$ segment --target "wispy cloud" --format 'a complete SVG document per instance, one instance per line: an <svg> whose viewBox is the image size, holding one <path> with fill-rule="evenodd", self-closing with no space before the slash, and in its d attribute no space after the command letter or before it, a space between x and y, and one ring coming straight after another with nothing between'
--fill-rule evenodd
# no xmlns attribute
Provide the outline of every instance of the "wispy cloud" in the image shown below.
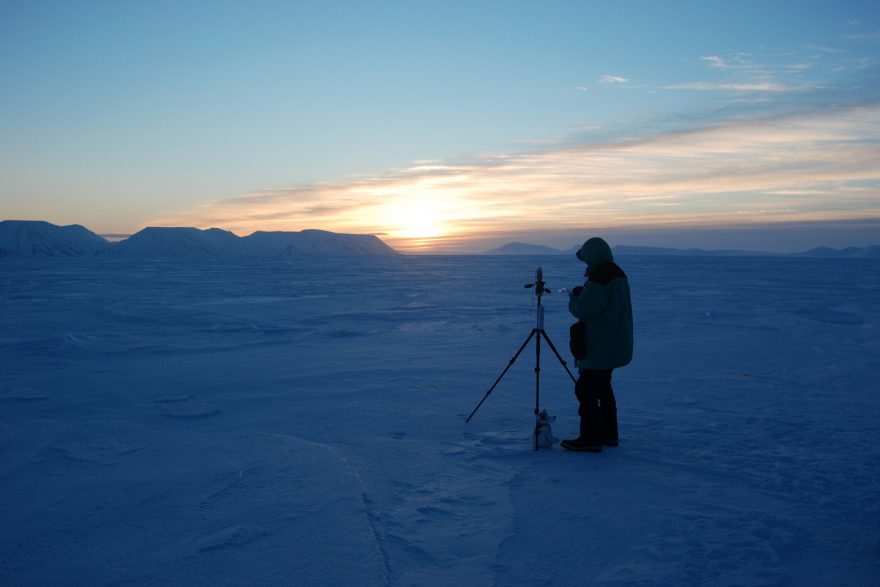
<svg viewBox="0 0 880 587"><path fill-rule="evenodd" d="M683 83L666 85L664 89L673 90L723 91L748 92L792 92L801 88L777 82L742 82L738 83L734 82L687 82Z"/></svg>
<svg viewBox="0 0 880 587"><path fill-rule="evenodd" d="M703 56L699 58L708 63L713 67L720 69L725 69L728 67L726 61L722 57L715 55L711 56Z"/></svg>
<svg viewBox="0 0 880 587"><path fill-rule="evenodd" d="M601 76L598 80L600 84L607 85L620 85L629 83L631 81L629 79L621 76L611 75L606 74Z"/></svg>
<svg viewBox="0 0 880 587"><path fill-rule="evenodd" d="M665 85L663 89L670 90L714 91L740 93L746 92L757 93L775 93L794 92L805 89L806 83L798 76L813 67L813 63L793 55L781 56L764 56L763 60L754 54L739 52L726 55L705 55L698 58L710 67L712 74L712 80L695 80Z"/></svg>
<svg viewBox="0 0 880 587"><path fill-rule="evenodd" d="M459 247L464 240L518 230L645 225L697 225L880 217L880 104L818 111L780 117L710 124L698 129L584 146L567 146L514 155L500 155L463 164L434 162L345 181L264 191L213 203L154 221L158 223L224 227L244 234L254 230L294 230L317 227L348 232L384 233L393 246L404 249Z"/></svg>
<svg viewBox="0 0 880 587"><path fill-rule="evenodd" d="M748 70L756 68L756 64L750 60L748 55L743 53L738 53L731 56L721 56L717 55L701 56L700 59L715 69L722 70Z"/></svg>

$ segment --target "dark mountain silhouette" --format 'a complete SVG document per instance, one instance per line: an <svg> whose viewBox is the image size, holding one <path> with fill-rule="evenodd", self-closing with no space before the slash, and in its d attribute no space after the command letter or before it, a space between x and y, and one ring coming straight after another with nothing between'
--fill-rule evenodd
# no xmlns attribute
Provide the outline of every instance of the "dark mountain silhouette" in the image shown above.
<svg viewBox="0 0 880 587"><path fill-rule="evenodd" d="M396 251L374 235L344 234L312 229L295 232L256 232L246 237L240 237L231 232L216 228L204 230L190 227L148 227L114 244L79 225L59 226L43 221L3 220L0 224L0 257L43 256L79 256L96 254L117 258L193 258L264 257L354 256L395 255Z"/></svg>
<svg viewBox="0 0 880 587"><path fill-rule="evenodd" d="M563 254L563 251L548 246L517 242L509 243L497 248L486 251L482 254L489 255L556 255Z"/></svg>
<svg viewBox="0 0 880 587"><path fill-rule="evenodd" d="M114 244L104 251L106 255L116 257L222 257L235 254L235 248L240 238L233 233L215 228L204 230L187 227L148 227L131 236L127 239Z"/></svg>
<svg viewBox="0 0 880 587"><path fill-rule="evenodd" d="M342 234L319 230L305 230L298 232L256 232L246 237L240 237L231 232L215 228L204 230L187 227L148 227L102 252L112 257L153 257L164 258L211 257L216 258L242 256L263 257L296 256L360 256L397 254L394 250L374 235L362 235Z"/></svg>
<svg viewBox="0 0 880 587"><path fill-rule="evenodd" d="M342 234L313 229L309 229L297 232L267 232L259 231L241 239L246 254L256 255L287 256L365 256L397 254L394 250L376 236L372 235Z"/></svg>
<svg viewBox="0 0 880 587"><path fill-rule="evenodd" d="M652 256L789 256L812 257L841 258L880 258L880 246L856 247L851 247L840 249L821 247L798 253L788 254L760 251L738 250L707 250L696 248L679 248L620 245L612 247L615 256L641 255ZM546 246L526 243L515 242L481 253L487 255L562 255L575 254L579 249L581 245L576 245L568 250L561 250Z"/></svg>
<svg viewBox="0 0 880 587"><path fill-rule="evenodd" d="M59 226L44 221L0 220L0 256L52 256L56 257L90 255L109 246L108 241L80 225Z"/></svg>

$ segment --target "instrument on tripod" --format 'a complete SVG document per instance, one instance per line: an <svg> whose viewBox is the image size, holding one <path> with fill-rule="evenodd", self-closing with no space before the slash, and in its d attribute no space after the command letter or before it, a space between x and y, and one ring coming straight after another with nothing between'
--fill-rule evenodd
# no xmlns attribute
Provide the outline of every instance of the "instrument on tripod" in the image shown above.
<svg viewBox="0 0 880 587"><path fill-rule="evenodd" d="M551 293L543 280L542 267L537 267L534 283L525 284L525 288L534 288L537 298L537 315L536 324L518 350L510 360L507 366L498 377L468 417L466 423L470 421L507 372L515 362L533 337L535 341L536 361L535 372L536 376L535 391L535 405L534 412L536 420L534 433L535 445L535 450L539 450L539 440L542 426L549 425L546 418L542 419L540 407L540 379L541 339L544 339L572 380L576 383L576 380L544 329L544 309L542 303L542 297L544 293Z"/></svg>

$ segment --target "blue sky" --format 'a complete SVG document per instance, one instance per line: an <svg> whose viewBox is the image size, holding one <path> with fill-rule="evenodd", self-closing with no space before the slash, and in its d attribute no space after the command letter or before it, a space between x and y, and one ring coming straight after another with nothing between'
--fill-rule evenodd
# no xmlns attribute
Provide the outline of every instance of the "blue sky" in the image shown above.
<svg viewBox="0 0 880 587"><path fill-rule="evenodd" d="M880 243L880 10L876 2L764 2L1 2L0 12L0 217L83 224L100 233L130 233L148 225L215 226L235 231L322 229L377 233L401 251L479 251L514 239L567 247L596 232L628 243L715 247L742 241L742 248L786 249Z"/></svg>

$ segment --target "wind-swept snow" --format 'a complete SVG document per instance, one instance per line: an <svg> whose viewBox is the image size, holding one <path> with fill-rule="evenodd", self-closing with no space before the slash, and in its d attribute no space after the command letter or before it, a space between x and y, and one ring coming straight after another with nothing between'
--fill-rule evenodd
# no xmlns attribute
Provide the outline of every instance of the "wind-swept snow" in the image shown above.
<svg viewBox="0 0 880 587"><path fill-rule="evenodd" d="M880 574L880 453L876 441L880 404L880 266L872 259L630 257L620 260L631 279L637 323L634 364L615 372L622 445L597 455L532 449L536 354L530 343L469 425L463 421L536 325L531 291L523 288L540 264L550 288L572 287L581 279L584 265L568 257L383 257L359 260L310 258L187 260L3 259L0 326L0 496L0 585L164 584L197 585L875 585ZM567 374L545 344L541 356L541 405L556 417L553 434L565 438L577 432L577 406ZM566 297L545 295L546 328L560 352L567 352Z"/></svg>

